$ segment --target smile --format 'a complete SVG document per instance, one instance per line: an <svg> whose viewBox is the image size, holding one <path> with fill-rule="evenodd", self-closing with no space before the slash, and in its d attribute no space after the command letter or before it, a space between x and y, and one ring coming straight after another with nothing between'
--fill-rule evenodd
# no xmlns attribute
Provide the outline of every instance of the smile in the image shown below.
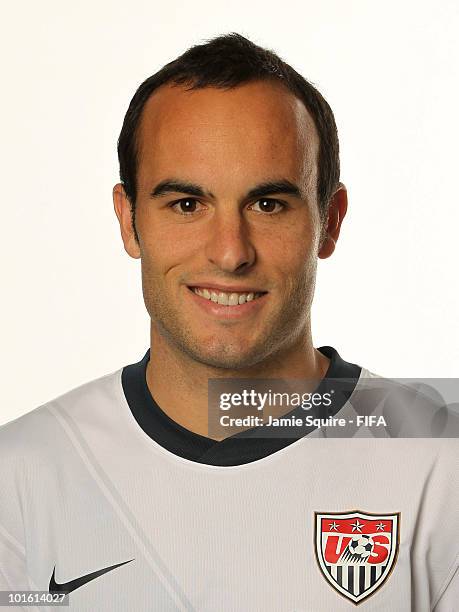
<svg viewBox="0 0 459 612"><path fill-rule="evenodd" d="M203 287L187 285L187 293L191 302L197 308L207 317L227 323L245 320L253 320L253 317L258 316L265 305L270 295L268 291L223 291L217 287Z"/></svg>
<svg viewBox="0 0 459 612"><path fill-rule="evenodd" d="M198 287L189 287L195 294L205 299L213 302L217 304L230 307L239 305L256 300L267 292L230 292L232 293L219 291Z"/></svg>

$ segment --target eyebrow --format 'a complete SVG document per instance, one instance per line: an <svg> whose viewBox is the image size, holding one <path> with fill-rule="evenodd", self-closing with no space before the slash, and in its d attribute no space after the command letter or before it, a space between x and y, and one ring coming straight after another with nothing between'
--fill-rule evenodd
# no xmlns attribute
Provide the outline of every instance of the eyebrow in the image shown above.
<svg viewBox="0 0 459 612"><path fill-rule="evenodd" d="M263 182L256 186L248 192L247 197L251 199L256 197L260 197L277 194L282 194L291 195L300 198L302 197L300 188L295 184L287 179L281 179L279 180Z"/></svg>
<svg viewBox="0 0 459 612"><path fill-rule="evenodd" d="M198 197L214 197L211 192L207 192L200 185L175 179L166 179L158 183L149 196L153 198L160 197L165 194L174 192L185 193Z"/></svg>
<svg viewBox="0 0 459 612"><path fill-rule="evenodd" d="M212 193L206 190L200 185L176 179L166 179L157 184L150 194L150 197L157 198L169 193L185 193L197 197L215 197ZM281 179L277 180L262 182L248 191L246 198L251 199L277 194L285 194L300 198L302 197L301 191L299 187L288 179Z"/></svg>

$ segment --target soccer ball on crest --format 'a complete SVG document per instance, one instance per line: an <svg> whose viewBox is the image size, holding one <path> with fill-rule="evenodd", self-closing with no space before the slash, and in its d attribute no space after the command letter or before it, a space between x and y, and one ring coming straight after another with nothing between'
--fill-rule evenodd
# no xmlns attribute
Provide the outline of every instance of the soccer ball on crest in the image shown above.
<svg viewBox="0 0 459 612"><path fill-rule="evenodd" d="M372 552L374 545L374 541L370 535L361 534L355 535L349 543L343 554L343 560L347 561L362 562L366 561Z"/></svg>

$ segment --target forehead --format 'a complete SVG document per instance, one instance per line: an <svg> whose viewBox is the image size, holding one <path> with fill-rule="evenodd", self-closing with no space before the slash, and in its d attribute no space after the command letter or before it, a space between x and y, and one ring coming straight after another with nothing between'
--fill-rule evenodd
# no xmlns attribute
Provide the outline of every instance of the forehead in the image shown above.
<svg viewBox="0 0 459 612"><path fill-rule="evenodd" d="M164 175L195 179L198 172L202 180L217 180L220 172L235 178L257 173L257 178L270 178L275 174L298 180L304 179L315 180L319 139L314 123L303 103L284 86L278 82L256 81L225 90L211 87L187 91L184 86L162 85L147 101L141 117L138 144L139 159L138 178L139 185L153 177L158 178Z"/></svg>

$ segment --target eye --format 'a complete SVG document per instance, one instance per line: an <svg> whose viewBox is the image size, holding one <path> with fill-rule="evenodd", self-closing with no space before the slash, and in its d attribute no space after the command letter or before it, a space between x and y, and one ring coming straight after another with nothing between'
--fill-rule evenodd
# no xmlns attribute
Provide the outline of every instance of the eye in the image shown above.
<svg viewBox="0 0 459 612"><path fill-rule="evenodd" d="M280 212L285 208L285 204L280 201L274 199L266 198L261 198L254 203L251 208L257 212L269 214L276 214ZM253 207L259 207L257 208Z"/></svg>
<svg viewBox="0 0 459 612"><path fill-rule="evenodd" d="M193 198L183 198L174 202L169 206L178 214L185 215L189 215L199 211L198 206L199 202Z"/></svg>

